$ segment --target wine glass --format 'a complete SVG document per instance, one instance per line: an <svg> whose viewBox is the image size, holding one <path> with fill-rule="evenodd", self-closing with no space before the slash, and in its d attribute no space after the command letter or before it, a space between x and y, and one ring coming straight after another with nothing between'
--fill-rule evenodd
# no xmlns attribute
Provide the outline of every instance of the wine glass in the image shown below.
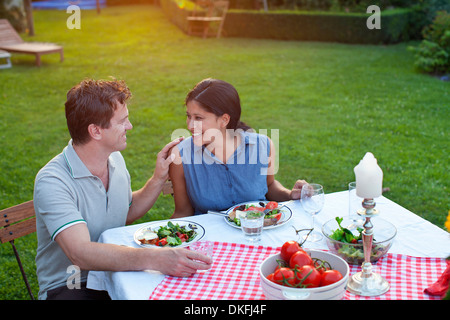
<svg viewBox="0 0 450 320"><path fill-rule="evenodd" d="M322 209L324 205L324 191L322 185L318 184L310 183L312 184L307 184L303 185L301 193L301 200L302 206L306 212L312 215L312 229L314 229L314 223L315 217ZM316 231L312 231L307 237L307 241L315 242L322 240L322 234Z"/></svg>

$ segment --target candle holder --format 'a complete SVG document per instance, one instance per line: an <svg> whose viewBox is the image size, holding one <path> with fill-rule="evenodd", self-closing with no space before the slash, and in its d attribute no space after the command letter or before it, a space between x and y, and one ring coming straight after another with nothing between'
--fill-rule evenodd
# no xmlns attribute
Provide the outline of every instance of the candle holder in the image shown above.
<svg viewBox="0 0 450 320"><path fill-rule="evenodd" d="M362 203L364 210L358 210L359 215L365 218L364 229L362 233L364 256L364 261L362 265L362 271L355 274L350 278L347 287L348 291L354 294L364 296L377 296L383 294L389 290L390 284L380 275L372 271L372 266L370 259L372 249L373 233L373 226L370 220L374 216L378 215L379 211L375 209L375 201L372 199L367 199L365 198Z"/></svg>

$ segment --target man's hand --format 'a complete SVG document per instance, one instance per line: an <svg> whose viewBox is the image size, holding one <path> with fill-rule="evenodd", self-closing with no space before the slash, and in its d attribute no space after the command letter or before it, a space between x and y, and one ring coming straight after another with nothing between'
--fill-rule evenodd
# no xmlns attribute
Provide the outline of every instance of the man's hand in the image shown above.
<svg viewBox="0 0 450 320"><path fill-rule="evenodd" d="M194 274L198 270L206 270L211 268L212 260L211 258L198 252L182 248L160 248L162 249L157 249L160 254L158 257L158 265L155 269L165 274L180 277L188 277Z"/></svg>
<svg viewBox="0 0 450 320"><path fill-rule="evenodd" d="M169 175L168 173L170 165L176 157L170 152L172 148L183 140L185 138L181 137L174 140L169 143L158 153L156 163L155 169L153 177L163 182L164 182L168 179Z"/></svg>

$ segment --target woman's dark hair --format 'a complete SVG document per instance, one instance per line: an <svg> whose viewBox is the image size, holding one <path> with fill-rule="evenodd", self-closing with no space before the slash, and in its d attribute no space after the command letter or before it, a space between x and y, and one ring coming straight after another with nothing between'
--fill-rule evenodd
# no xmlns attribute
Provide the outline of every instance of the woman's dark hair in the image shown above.
<svg viewBox="0 0 450 320"><path fill-rule="evenodd" d="M227 126L227 129L241 129L245 131L251 129L251 128L244 123L240 121L241 111L240 99L237 90L230 84L222 80L208 78L201 81L189 92L185 100L185 104L193 100L197 102L202 107L207 111L219 116L226 114L230 115L230 120Z"/></svg>
<svg viewBox="0 0 450 320"><path fill-rule="evenodd" d="M74 144L82 144L89 141L88 125L94 124L104 128L109 128L111 119L118 105L117 103L124 104L131 97L131 93L124 81L115 80L109 81L99 80L97 81L88 79L81 82L68 91L67 96L67 100L65 104L65 111L68 129L72 138Z"/></svg>

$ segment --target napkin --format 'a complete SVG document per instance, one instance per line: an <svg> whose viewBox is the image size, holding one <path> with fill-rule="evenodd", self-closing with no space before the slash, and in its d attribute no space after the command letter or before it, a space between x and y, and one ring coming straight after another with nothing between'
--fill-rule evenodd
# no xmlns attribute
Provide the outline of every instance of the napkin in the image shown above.
<svg viewBox="0 0 450 320"><path fill-rule="evenodd" d="M430 295L441 296L443 297L445 295L449 288L450 280L450 258L446 260L447 266L445 270L435 283L434 283L429 287L424 290L424 292Z"/></svg>

